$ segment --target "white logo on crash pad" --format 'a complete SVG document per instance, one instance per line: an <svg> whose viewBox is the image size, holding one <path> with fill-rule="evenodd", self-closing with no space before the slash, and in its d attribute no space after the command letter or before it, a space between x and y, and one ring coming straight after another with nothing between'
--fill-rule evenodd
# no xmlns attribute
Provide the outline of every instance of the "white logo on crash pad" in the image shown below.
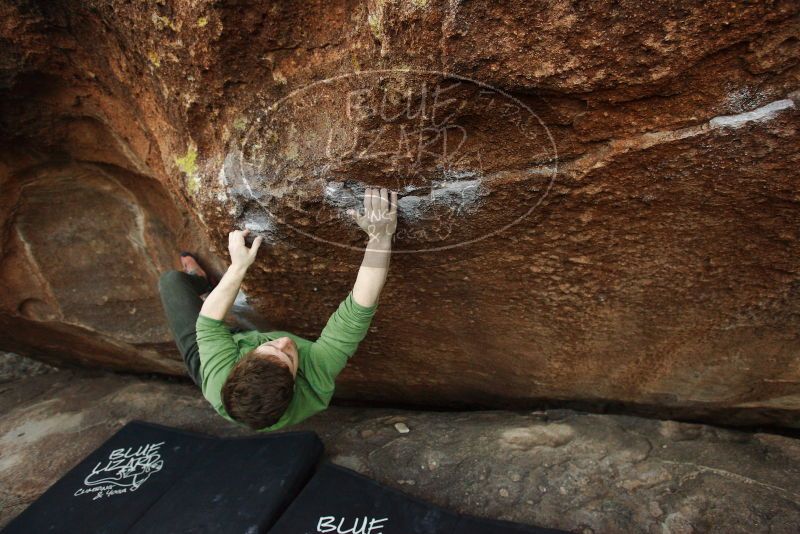
<svg viewBox="0 0 800 534"><path fill-rule="evenodd" d="M91 494L95 500L108 496L122 494L135 491L145 483L153 473L160 471L164 467L159 448L165 443L161 442L134 447L115 449L109 455L108 460L99 462L84 480L84 486L75 492L74 496Z"/></svg>

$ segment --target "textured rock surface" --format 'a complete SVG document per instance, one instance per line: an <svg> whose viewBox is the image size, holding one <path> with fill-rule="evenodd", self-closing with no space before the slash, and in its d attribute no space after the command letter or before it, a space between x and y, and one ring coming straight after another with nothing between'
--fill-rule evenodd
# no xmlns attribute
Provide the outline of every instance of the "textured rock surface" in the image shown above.
<svg viewBox="0 0 800 534"><path fill-rule="evenodd" d="M57 368L36 360L31 359L12 353L0 352L0 384L16 380L59 371Z"/></svg>
<svg viewBox="0 0 800 534"><path fill-rule="evenodd" d="M401 226L392 271L372 333L340 380L338 396L355 399L437 405L531 406L543 399L642 406L686 417L795 424L800 407L798 179L799 4L793 1L739 3L629 2L579 4L558 0L539 2L350 1L283 3L183 1L87 2L16 0L0 5L0 168L2 237L0 347L56 361L179 374L182 370L160 315L154 280L183 247L198 250L219 268L228 229L247 225L271 242L246 282L251 304L276 325L313 337L351 285L358 260L359 231L341 215L367 183L401 189Z"/></svg>
<svg viewBox="0 0 800 534"><path fill-rule="evenodd" d="M707 426L620 416L582 414L565 410L519 413L498 411L440 413L334 407L294 428L314 430L323 438L327 458L400 490L454 510L588 533L795 532L800 518L800 444L797 439L768 434L749 434ZM0 392L0 488L0 526L6 523L62 474L126 422L136 418L219 435L237 435L241 432L214 414L193 386L109 375L91 377L67 371L22 380Z"/></svg>

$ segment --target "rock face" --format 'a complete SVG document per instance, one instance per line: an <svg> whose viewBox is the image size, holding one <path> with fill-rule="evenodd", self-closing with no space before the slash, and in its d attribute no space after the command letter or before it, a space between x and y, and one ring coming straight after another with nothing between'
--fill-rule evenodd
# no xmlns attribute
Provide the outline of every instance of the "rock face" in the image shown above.
<svg viewBox="0 0 800 534"><path fill-rule="evenodd" d="M334 407L291 429L313 430L321 436L329 460L362 473L389 486L458 512L559 528L578 533L636 533L747 532L794 533L800 518L800 445L796 439L772 434L750 434L707 426L624 416L592 415L563 410L521 413L497 411L440 413ZM0 393L0 443L3 453L0 468L0 526L7 523L71 467L131 419L141 419L217 435L239 435L242 431L216 415L194 386L110 375L89 377L64 371L19 381Z"/></svg>
<svg viewBox="0 0 800 534"><path fill-rule="evenodd" d="M2 237L0 347L49 361L178 374L183 372L161 315L154 282L182 249L197 250L216 269L224 267L226 234L233 227L248 227L269 241L245 283L250 305L276 326L313 338L353 282L363 238L345 214L367 184L400 189L400 224L390 277L370 336L339 380L340 398L433 405L531 406L542 400L605 403L717 420L795 425L800 404L798 152L800 5L793 1L753 3L616 2L587 5L568 2L337 1L292 3L14 1L0 5L0 168Z"/></svg>

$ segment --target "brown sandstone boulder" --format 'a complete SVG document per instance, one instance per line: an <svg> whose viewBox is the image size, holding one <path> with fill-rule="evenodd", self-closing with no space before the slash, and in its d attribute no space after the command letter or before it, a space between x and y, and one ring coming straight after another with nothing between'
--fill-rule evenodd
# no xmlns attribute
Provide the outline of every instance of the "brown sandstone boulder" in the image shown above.
<svg viewBox="0 0 800 534"><path fill-rule="evenodd" d="M383 1L357 2L97 2L16 0L0 4L0 220L3 224L0 266L0 347L54 362L181 374L182 368L165 326L155 288L158 273L174 266L179 249L198 250L214 268L224 267L226 232L246 226L269 241L245 283L250 305L275 325L313 338L353 282L363 237L344 214L367 184L401 190L400 228L390 278L370 335L339 381L339 398L446 406L531 406L542 401L613 405L681 417L794 425L800 404L798 285L798 118L800 6L795 2L505 2Z"/></svg>

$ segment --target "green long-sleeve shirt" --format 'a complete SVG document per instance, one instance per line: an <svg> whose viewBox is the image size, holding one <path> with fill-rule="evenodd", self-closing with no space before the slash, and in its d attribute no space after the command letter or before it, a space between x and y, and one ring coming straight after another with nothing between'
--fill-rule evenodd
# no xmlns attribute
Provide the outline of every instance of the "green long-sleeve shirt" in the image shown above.
<svg viewBox="0 0 800 534"><path fill-rule="evenodd" d="M221 416L236 423L227 413L222 402L221 393L222 387L234 365L247 353L263 343L285 336L291 338L298 346L299 364L295 380L293 397L287 409L276 423L259 431L267 432L297 423L325 409L333 396L336 378L365 336L377 306L365 307L355 303L351 292L330 318L317 341L313 342L284 331L261 332L251 331L232 334L223 322L200 315L196 322L197 338L201 363L202 390L205 397Z"/></svg>

